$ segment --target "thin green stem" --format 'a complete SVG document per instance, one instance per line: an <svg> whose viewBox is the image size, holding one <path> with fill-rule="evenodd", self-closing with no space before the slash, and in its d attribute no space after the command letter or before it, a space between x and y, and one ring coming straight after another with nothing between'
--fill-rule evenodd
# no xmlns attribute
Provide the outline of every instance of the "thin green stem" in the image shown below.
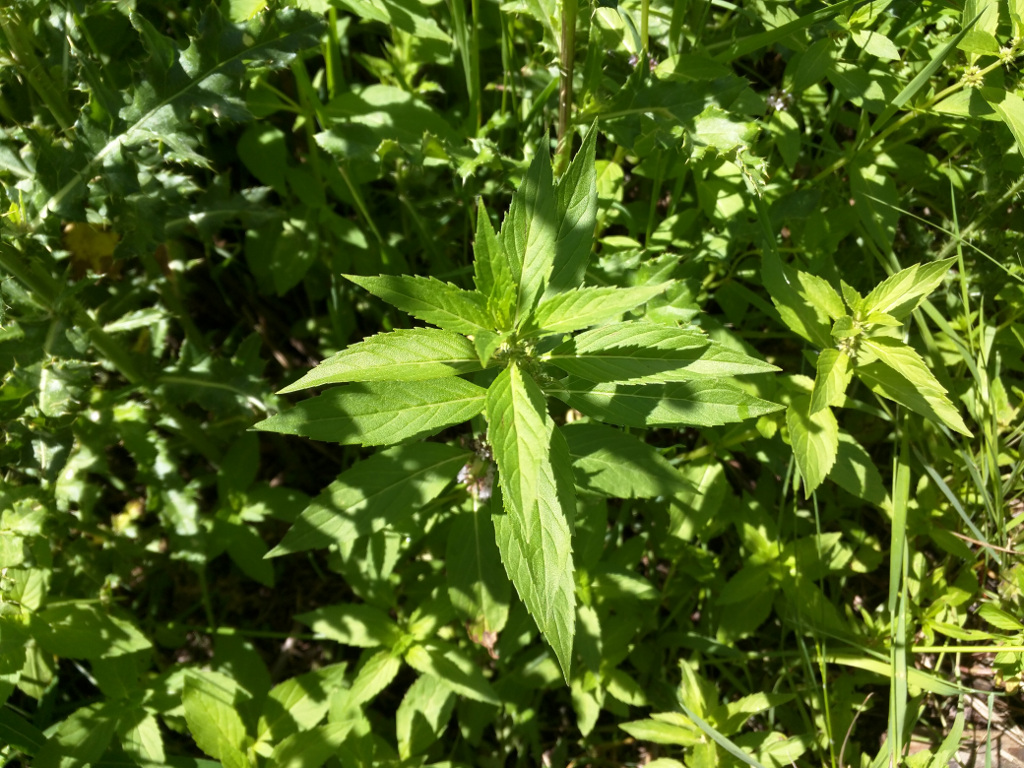
<svg viewBox="0 0 1024 768"><path fill-rule="evenodd" d="M558 142L556 156L556 173L560 175L568 163L572 143L569 134L573 96L573 86L575 51L575 38L578 9L578 0L563 0L561 39L559 104L558 123Z"/></svg>

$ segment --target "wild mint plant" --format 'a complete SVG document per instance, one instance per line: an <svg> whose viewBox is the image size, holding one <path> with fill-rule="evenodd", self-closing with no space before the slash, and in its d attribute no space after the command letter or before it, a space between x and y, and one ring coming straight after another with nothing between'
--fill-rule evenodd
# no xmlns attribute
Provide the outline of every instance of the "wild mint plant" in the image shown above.
<svg viewBox="0 0 1024 768"><path fill-rule="evenodd" d="M738 388L733 377L777 371L774 366L715 342L699 329L651 322L639 315L646 302L671 287L671 283L623 288L584 286L596 222L595 130L591 129L565 174L556 182L546 153L534 157L497 234L483 206L477 213L473 291L426 277L383 275L374 277L348 276L352 282L433 327L398 330L373 336L330 357L282 392L342 383L256 425L260 429L362 446L395 445L353 466L340 477L330 501L312 504L271 555L345 542L394 522L437 496L456 476L479 494L486 469L464 470L470 451L422 439L484 413L487 439L498 472L492 514L496 542L505 570L569 679L577 610L572 547L577 484L586 484L587 458L603 450L607 462L645 450L639 440L607 426L713 426L758 417L781 408ZM652 460L625 483L658 484L669 466ZM555 400L596 423L565 425ZM366 513L384 498L389 502L384 516Z"/></svg>
<svg viewBox="0 0 1024 768"><path fill-rule="evenodd" d="M784 322L795 332L821 349L817 356L815 376L811 390L793 396L787 408L786 425L807 496L822 483L835 463L840 444L840 429L831 408L844 404L846 391L854 374L876 394L967 437L972 434L923 358L903 338L902 326L910 315L941 283L956 258L906 268L885 279L864 296L841 280L842 297L824 278L783 265L775 253L765 255L764 281Z"/></svg>

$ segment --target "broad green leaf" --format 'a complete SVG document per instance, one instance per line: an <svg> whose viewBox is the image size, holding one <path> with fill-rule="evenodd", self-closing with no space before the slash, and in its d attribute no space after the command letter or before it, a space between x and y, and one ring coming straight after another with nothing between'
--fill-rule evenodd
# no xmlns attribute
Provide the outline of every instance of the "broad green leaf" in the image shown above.
<svg viewBox="0 0 1024 768"><path fill-rule="evenodd" d="M562 428L572 459L577 485L616 498L651 498L659 496L670 496L690 485L683 475L654 448L620 430L597 424L574 423Z"/></svg>
<svg viewBox="0 0 1024 768"><path fill-rule="evenodd" d="M556 218L558 226L553 267L548 286L547 294L563 292L581 286L590 258L596 225L597 195L595 160L597 128L595 123L588 131L579 150L558 182L555 190L556 206Z"/></svg>
<svg viewBox="0 0 1024 768"><path fill-rule="evenodd" d="M854 209L864 229L880 250L887 253L891 250L900 218L898 190L892 176L877 164L849 165L849 176L851 199L855 202ZM860 69L855 67L852 71L860 74Z"/></svg>
<svg viewBox="0 0 1024 768"><path fill-rule="evenodd" d="M1009 13L1012 23L1012 27L1014 31L1014 36L1020 38L1024 32L1024 0L1009 0Z"/></svg>
<svg viewBox="0 0 1024 768"><path fill-rule="evenodd" d="M295 619L309 626L314 633L345 645L368 648L384 645L389 647L395 644L402 634L401 630L385 612L368 604L343 603L335 605L322 607L310 612L296 615Z"/></svg>
<svg viewBox="0 0 1024 768"><path fill-rule="evenodd" d="M36 727L8 707L0 707L0 742L14 749L31 756L35 755L42 747L46 740L45 735Z"/></svg>
<svg viewBox="0 0 1024 768"><path fill-rule="evenodd" d="M803 298L816 308L823 311L833 320L846 315L846 309L842 299L839 294L824 278L808 273L798 271L796 275L797 281L797 290Z"/></svg>
<svg viewBox="0 0 1024 768"><path fill-rule="evenodd" d="M163 741L157 719L152 713L140 709L122 717L118 723L117 728L122 748L137 761L143 764L148 763L165 764L166 758Z"/></svg>
<svg viewBox="0 0 1024 768"><path fill-rule="evenodd" d="M470 419L482 410L486 393L482 388L457 377L417 382L366 382L333 388L314 398L300 402L290 410L257 423L254 428L266 431L300 435L315 439L346 444L377 445L397 443L415 438L426 437L444 428Z"/></svg>
<svg viewBox="0 0 1024 768"><path fill-rule="evenodd" d="M481 366L486 367L490 364L493 357L508 338L499 333L481 332L473 335L473 342L474 348L478 356Z"/></svg>
<svg viewBox="0 0 1024 768"><path fill-rule="evenodd" d="M347 707L354 708L372 699L392 681L401 669L402 663L401 658L393 654L390 649L383 649L367 659L357 674L348 693L345 703Z"/></svg>
<svg viewBox="0 0 1024 768"><path fill-rule="evenodd" d="M471 638L482 643L491 642L485 633L497 633L503 629L507 621L510 601L510 586L501 565L501 558L495 542L494 525L490 515L492 503L488 502L475 511L461 512L456 515L449 534L445 562L448 593L452 606L467 623Z"/></svg>
<svg viewBox="0 0 1024 768"><path fill-rule="evenodd" d="M345 663L339 663L299 676L290 678L274 687L266 697L257 726L257 740L276 745L287 737L300 732L307 732L321 721L329 709L331 693L344 684Z"/></svg>
<svg viewBox="0 0 1024 768"><path fill-rule="evenodd" d="M486 297L488 309L496 326L503 330L510 330L516 292L511 270L502 246L493 229L487 210L481 200L477 210L477 228L474 243L474 271L476 288Z"/></svg>
<svg viewBox="0 0 1024 768"><path fill-rule="evenodd" d="M805 497L809 498L811 494L821 483L828 474L834 464L838 448L838 424L830 408L826 407L813 414L809 414L810 398L805 396L795 396L787 411L787 423L790 439L797 465L804 483Z"/></svg>
<svg viewBox="0 0 1024 768"><path fill-rule="evenodd" d="M47 768L51 766L82 766L99 762L108 748L115 734L118 721L117 705L110 702L81 707L57 725L33 761L31 765Z"/></svg>
<svg viewBox="0 0 1024 768"><path fill-rule="evenodd" d="M182 697L185 718L190 732L199 748L215 759L221 759L226 747L244 752L247 747L246 729L238 710L239 704L248 696L232 678L217 672L192 669L186 673Z"/></svg>
<svg viewBox="0 0 1024 768"><path fill-rule="evenodd" d="M434 743L444 730L452 714L456 700L451 688L441 679L432 675L426 674L420 676L408 689L396 713L395 724L400 758L406 759L425 750Z"/></svg>
<svg viewBox="0 0 1024 768"><path fill-rule="evenodd" d="M493 324L487 308L486 298L480 292L464 290L450 283L443 282L431 277L395 275L365 276L345 275L347 279L412 316L446 330L463 334L469 334L493 330Z"/></svg>
<svg viewBox="0 0 1024 768"><path fill-rule="evenodd" d="M665 290L669 284L628 288L606 287L583 287L552 295L542 300L525 328L529 335L542 335L548 333L565 333L616 320L623 314L639 307Z"/></svg>
<svg viewBox="0 0 1024 768"><path fill-rule="evenodd" d="M785 324L796 333L820 348L833 347L830 331L830 309L835 309L827 292L823 290L820 279L784 265L773 249L766 249L762 256L762 281ZM822 303L829 305L828 309Z"/></svg>
<svg viewBox="0 0 1024 768"><path fill-rule="evenodd" d="M1019 632L1024 631L1024 624L1018 619L1005 611L990 603L983 603L978 610L978 615L990 625L1002 630L1014 632Z"/></svg>
<svg viewBox="0 0 1024 768"><path fill-rule="evenodd" d="M571 516L575 511L573 478L568 451L563 437L548 414L543 393L534 381L514 363L499 374L488 390L487 399L488 434L498 469L505 514L494 515L497 543L507 572L521 598L554 651L565 677L569 679L575 620L575 591L571 542Z"/></svg>
<svg viewBox="0 0 1024 768"><path fill-rule="evenodd" d="M645 720L623 723L619 726L634 738L643 741L647 741L658 744L693 746L702 742L704 738L696 727L650 719Z"/></svg>
<svg viewBox="0 0 1024 768"><path fill-rule="evenodd" d="M839 318L833 323L831 333L832 337L838 341L860 335L864 330L861 324L856 321L849 314Z"/></svg>
<svg viewBox="0 0 1024 768"><path fill-rule="evenodd" d="M755 397L722 383L711 381L642 385L633 385L609 383L597 384L570 376L560 387L551 389L551 393L586 415L599 420L623 426L639 427L668 425L687 426L716 426L757 417L780 410L784 407Z"/></svg>
<svg viewBox="0 0 1024 768"><path fill-rule="evenodd" d="M519 188L514 194L501 228L500 239L516 289L514 308L514 321L517 326L530 314L544 290L554 264L558 225L556 218L555 194L550 161L546 151L542 149L534 158Z"/></svg>
<svg viewBox="0 0 1024 768"><path fill-rule="evenodd" d="M581 678L572 680L571 689L571 700L577 716L577 726L580 732L584 737L589 736L595 726L601 711L601 707L597 690L585 690Z"/></svg>
<svg viewBox="0 0 1024 768"><path fill-rule="evenodd" d="M856 497L878 506L882 506L888 496L881 475L867 451L849 434L840 430L836 460L829 474L830 479L842 488Z"/></svg>
<svg viewBox="0 0 1024 768"><path fill-rule="evenodd" d="M927 264L919 264L900 271L883 281L866 295L857 315L865 318L874 313L885 313L898 320L903 320L933 291L939 286L957 257L947 259Z"/></svg>
<svg viewBox="0 0 1024 768"><path fill-rule="evenodd" d="M393 380L414 381L448 377L480 370L481 366L473 343L463 336L449 331L425 328L418 328L378 334L351 346L325 360L299 380L278 392L282 394L312 387L339 383Z"/></svg>
<svg viewBox="0 0 1024 768"><path fill-rule="evenodd" d="M423 674L433 675L444 681L453 691L472 700L499 706L500 701L491 684L479 669L455 647L436 643L414 645L406 653L405 660L412 667Z"/></svg>
<svg viewBox="0 0 1024 768"><path fill-rule="evenodd" d="M852 376L849 356L834 348L826 348L821 351L816 362L816 374L810 402L810 414L812 415L830 406L839 405L843 399L847 387Z"/></svg>
<svg viewBox="0 0 1024 768"><path fill-rule="evenodd" d="M337 754L338 750L360 720L356 718L348 719L329 723L296 733L291 734L275 745L270 757L269 764L275 768L318 768Z"/></svg>
<svg viewBox="0 0 1024 768"><path fill-rule="evenodd" d="M355 464L344 472L311 502L282 540L267 556L272 557L340 543L370 534L406 519L418 509L435 498L455 477L459 470L472 455L469 451L440 443L422 442L389 448Z"/></svg>
<svg viewBox="0 0 1024 768"><path fill-rule="evenodd" d="M151 644L132 623L104 612L97 606L81 603L64 603L51 606L31 616L30 627L34 639L44 650L65 658L110 658L150 649Z"/></svg>
<svg viewBox="0 0 1024 768"><path fill-rule="evenodd" d="M698 331L642 322L630 322L586 331L555 348L544 359L570 374L596 382L664 382L719 378L776 371L776 367L717 343Z"/></svg>
<svg viewBox="0 0 1024 768"><path fill-rule="evenodd" d="M995 35L997 31L999 22L999 0L965 0L963 8L962 18L965 27L975 20L974 30L986 32L991 35Z"/></svg>
<svg viewBox="0 0 1024 768"><path fill-rule="evenodd" d="M758 123L746 120L715 105L710 105L694 118L691 138L694 144L693 157L698 159L704 156L709 150L719 154L725 155L751 143L756 137L759 130Z"/></svg>
<svg viewBox="0 0 1024 768"><path fill-rule="evenodd" d="M865 298L861 296L858 291L843 280L839 280L843 299L851 310L856 315L862 313Z"/></svg>
<svg viewBox="0 0 1024 768"><path fill-rule="evenodd" d="M863 348L875 354L879 362L856 365L855 372L876 393L893 400L928 418L935 420L966 436L972 436L958 412L946 396L946 391L936 379L920 356L913 349L899 341L885 337L863 339Z"/></svg>
<svg viewBox="0 0 1024 768"><path fill-rule="evenodd" d="M451 44L451 39L430 15L429 8L418 0L331 0L331 4L365 19L382 23L389 27L398 29L417 39L432 39Z"/></svg>
<svg viewBox="0 0 1024 768"><path fill-rule="evenodd" d="M889 38L876 31L864 30L858 30L851 35L854 44L861 48L868 54L887 61L896 61L900 59L899 49Z"/></svg>

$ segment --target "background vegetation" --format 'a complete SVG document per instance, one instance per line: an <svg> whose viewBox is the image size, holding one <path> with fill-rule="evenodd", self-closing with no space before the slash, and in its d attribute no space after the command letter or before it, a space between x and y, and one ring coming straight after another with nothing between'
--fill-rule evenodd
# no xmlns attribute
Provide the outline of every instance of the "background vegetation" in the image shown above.
<svg viewBox="0 0 1024 768"><path fill-rule="evenodd" d="M338 0L277 3L13 1L0 7L0 382L0 763L32 765L501 766L946 765L952 757L996 760L1021 733L1020 685L1024 662L1021 453L1024 340L1024 265L1021 261L1024 111L1019 73L1024 6L1020 0L908 1L645 0L588 4L572 0ZM488 476L481 418L425 442L453 472L420 476L385 503L368 499L350 472L386 461L373 449L250 430L302 397L276 394L321 360L375 333L418 326L341 275L420 274L470 288L481 200L498 225L533 158L551 155L559 178L583 137L595 143L595 238L586 285L641 288L673 282L630 317L668 326L697 326L717 343L782 369L735 379L735 387L786 408L728 426L630 426L633 471L606 431L574 448L576 633L568 679L499 565L480 491ZM349 522L330 537L271 552L310 508ZM590 420L556 403L551 418L585 436Z"/></svg>

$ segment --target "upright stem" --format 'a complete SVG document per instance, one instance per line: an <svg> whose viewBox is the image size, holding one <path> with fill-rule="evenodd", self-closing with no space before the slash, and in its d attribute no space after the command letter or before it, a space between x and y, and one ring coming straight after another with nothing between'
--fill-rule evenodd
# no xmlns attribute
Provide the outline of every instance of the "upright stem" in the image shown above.
<svg viewBox="0 0 1024 768"><path fill-rule="evenodd" d="M641 44L644 51L649 53L649 8L650 4L649 0L642 0L641 11L641 28L640 32L641 40Z"/></svg>
<svg viewBox="0 0 1024 768"><path fill-rule="evenodd" d="M479 30L480 26L479 12L479 0L471 0L470 39L471 66L470 93L471 107L475 108L476 131L478 135L482 125L482 97Z"/></svg>
<svg viewBox="0 0 1024 768"><path fill-rule="evenodd" d="M561 36L560 83L558 128L558 143L555 173L560 174L566 166L571 149L571 139L569 135L573 97L573 85L575 50L575 37L578 8L578 0L563 0L563 10Z"/></svg>

